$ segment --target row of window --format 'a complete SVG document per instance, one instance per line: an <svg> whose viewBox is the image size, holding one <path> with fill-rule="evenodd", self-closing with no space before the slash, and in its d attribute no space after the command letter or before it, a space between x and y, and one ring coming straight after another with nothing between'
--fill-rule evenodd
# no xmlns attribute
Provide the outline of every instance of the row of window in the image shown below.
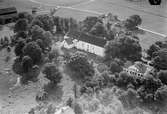
<svg viewBox="0 0 167 114"><path fill-rule="evenodd" d="M123 69L123 70L131 75L137 76L141 76L142 78L143 74L141 73L135 72L127 69Z"/></svg>

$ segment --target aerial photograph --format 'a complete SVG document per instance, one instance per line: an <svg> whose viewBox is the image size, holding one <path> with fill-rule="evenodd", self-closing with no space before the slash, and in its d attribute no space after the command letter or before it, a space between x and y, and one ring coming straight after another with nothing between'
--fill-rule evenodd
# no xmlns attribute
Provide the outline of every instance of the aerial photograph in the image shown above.
<svg viewBox="0 0 167 114"><path fill-rule="evenodd" d="M167 114L167 0L0 0L0 114Z"/></svg>

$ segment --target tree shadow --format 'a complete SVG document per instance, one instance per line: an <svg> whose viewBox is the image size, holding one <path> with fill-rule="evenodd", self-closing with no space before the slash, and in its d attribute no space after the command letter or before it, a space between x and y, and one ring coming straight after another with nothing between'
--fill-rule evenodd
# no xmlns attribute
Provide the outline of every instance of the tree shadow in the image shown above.
<svg viewBox="0 0 167 114"><path fill-rule="evenodd" d="M48 96L48 101L51 101L54 102L52 101L60 103L62 100L63 93L62 86L58 85L53 87L47 86L45 89Z"/></svg>
<svg viewBox="0 0 167 114"><path fill-rule="evenodd" d="M64 71L64 73L70 77L72 81L74 81L76 84L81 86L82 84L83 86L83 81L81 76L77 73L73 71L72 72L68 66L65 66Z"/></svg>

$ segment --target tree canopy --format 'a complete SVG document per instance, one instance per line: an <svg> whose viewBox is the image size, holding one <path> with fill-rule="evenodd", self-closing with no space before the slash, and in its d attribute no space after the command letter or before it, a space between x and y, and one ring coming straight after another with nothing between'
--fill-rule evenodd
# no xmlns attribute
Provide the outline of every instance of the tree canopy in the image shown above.
<svg viewBox="0 0 167 114"><path fill-rule="evenodd" d="M141 47L138 41L133 39L134 38L128 37L130 36L126 36L122 38L118 38L110 41L106 44L105 49L105 56L106 60L114 58L126 59L132 61L136 61L140 60L142 55L141 56L141 51L142 51Z"/></svg>
<svg viewBox="0 0 167 114"><path fill-rule="evenodd" d="M17 32L27 31L29 26L28 24L28 20L26 19L19 19L16 23L14 27L14 32L18 33Z"/></svg>
<svg viewBox="0 0 167 114"><path fill-rule="evenodd" d="M53 17L50 16L46 14L42 15L37 15L39 16L35 17L35 21L37 18L38 22L41 22L43 26L43 28L45 31L49 31L52 32L54 24Z"/></svg>
<svg viewBox="0 0 167 114"><path fill-rule="evenodd" d="M85 32L89 32L96 23L98 22L102 23L102 22L98 17L94 16L87 16L89 17L85 17L87 18L81 22L81 30Z"/></svg>
<svg viewBox="0 0 167 114"><path fill-rule="evenodd" d="M138 15L133 15L131 16L127 19L125 21L125 27L128 29L132 30L136 28L137 26L141 25L142 21L141 17Z"/></svg>
<svg viewBox="0 0 167 114"><path fill-rule="evenodd" d="M46 78L49 80L50 80L51 83L56 84L60 82L62 77L62 75L58 68L57 68L55 64L51 63L47 63L47 65L46 63L43 70L43 74L44 73Z"/></svg>
<svg viewBox="0 0 167 114"><path fill-rule="evenodd" d="M38 44L35 42L30 42L26 44L23 49L23 55L26 55L32 58L33 62L33 64L39 64L41 62L42 56L42 51Z"/></svg>
<svg viewBox="0 0 167 114"><path fill-rule="evenodd" d="M92 77L94 74L94 69L93 67L89 62L87 57L88 56L81 52L77 52L75 53L71 56L69 62L68 60L68 65L71 70L78 74L79 77L80 75L80 78L85 79L87 77Z"/></svg>

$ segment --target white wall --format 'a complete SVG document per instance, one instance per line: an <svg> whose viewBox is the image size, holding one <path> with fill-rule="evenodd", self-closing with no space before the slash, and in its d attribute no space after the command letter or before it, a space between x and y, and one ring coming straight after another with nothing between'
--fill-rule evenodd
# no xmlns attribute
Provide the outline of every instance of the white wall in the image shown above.
<svg viewBox="0 0 167 114"><path fill-rule="evenodd" d="M80 49L88 52L93 53L100 56L104 56L104 48L94 45L92 45L92 44L81 41L77 41L79 42L75 42L75 44L74 44L77 49Z"/></svg>
<svg viewBox="0 0 167 114"><path fill-rule="evenodd" d="M94 45L92 45L92 44L81 41L73 40L73 44L71 45L69 45L65 42L67 41L64 41L63 46L68 49L75 47L78 49L83 50L87 52L95 54L100 56L104 56L104 51L105 49L101 47Z"/></svg>

